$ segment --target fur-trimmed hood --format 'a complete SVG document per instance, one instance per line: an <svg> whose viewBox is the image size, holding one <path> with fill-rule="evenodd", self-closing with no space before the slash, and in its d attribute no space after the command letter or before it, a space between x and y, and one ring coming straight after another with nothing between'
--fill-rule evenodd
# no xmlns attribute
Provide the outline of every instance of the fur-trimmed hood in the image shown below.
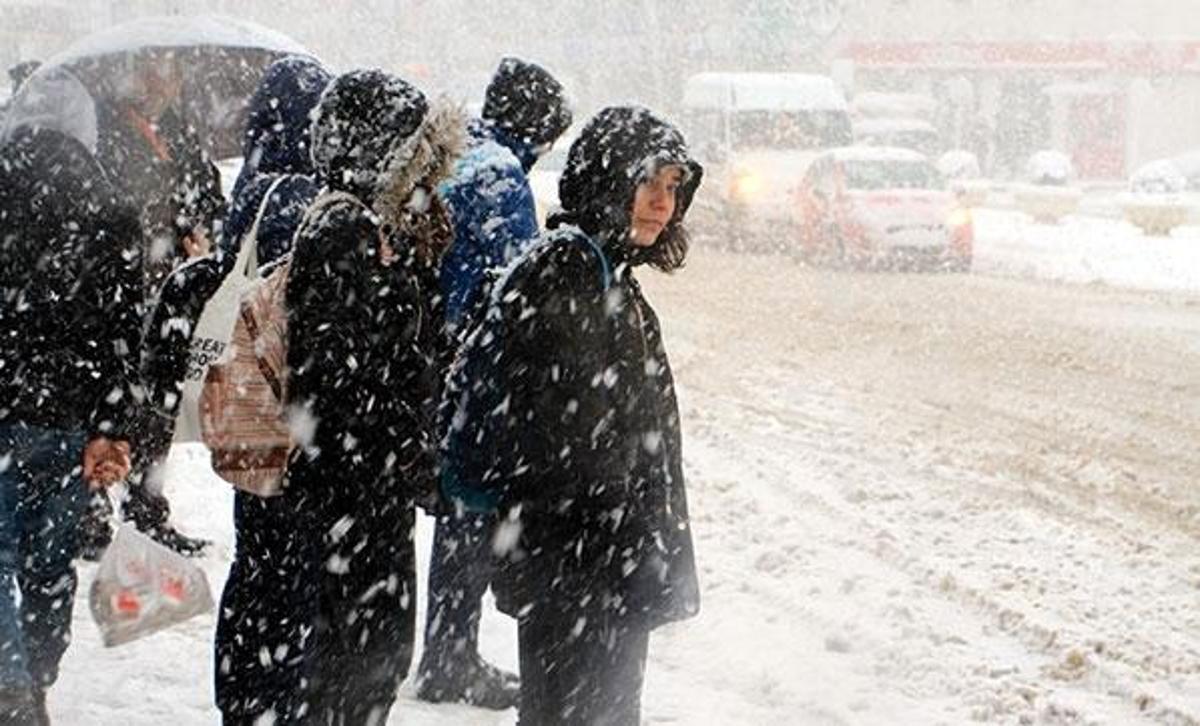
<svg viewBox="0 0 1200 726"><path fill-rule="evenodd" d="M431 107L422 92L404 80L377 70L352 71L335 79L322 96L312 128L312 154L317 176L329 189L353 194L380 216L383 224L396 228L405 227L434 204L434 187L450 175L454 161L465 146L465 117L459 108L439 98Z"/></svg>
<svg viewBox="0 0 1200 726"><path fill-rule="evenodd" d="M443 99L434 102L416 131L389 153L386 169L377 182L372 208L388 222L396 225L413 214L422 212L436 199L435 188L450 176L455 162L463 152L466 143L465 116L462 109Z"/></svg>

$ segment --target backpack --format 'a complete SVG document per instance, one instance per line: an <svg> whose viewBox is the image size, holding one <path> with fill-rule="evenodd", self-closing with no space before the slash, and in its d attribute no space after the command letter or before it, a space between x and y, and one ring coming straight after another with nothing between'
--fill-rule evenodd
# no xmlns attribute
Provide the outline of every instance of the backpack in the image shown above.
<svg viewBox="0 0 1200 726"><path fill-rule="evenodd" d="M201 438L210 450L213 470L222 478L241 490L264 498L281 494L288 459L295 444L288 421L287 396L287 346L288 336L286 294L291 262L291 253L280 258L275 267L243 295L229 345L222 359L209 367L200 396L200 418ZM351 195L339 192L327 192L312 203L297 230L297 236L320 211L332 203L349 200L359 205L363 204Z"/></svg>
<svg viewBox="0 0 1200 726"><path fill-rule="evenodd" d="M202 441L210 448L213 471L237 488L262 497L274 496L281 492L284 471L293 443L286 417L287 329L286 291L291 259L287 257L242 299L228 348L228 358L210 366L200 394L200 425Z"/></svg>
<svg viewBox="0 0 1200 726"><path fill-rule="evenodd" d="M532 246L512 263L506 274L496 280L489 291L488 303L473 310L449 370L439 411L439 426L441 430L439 484L443 498L468 511L487 513L495 512L504 505L505 485L503 474L494 467L494 448L504 428L511 425L508 415L507 395L500 377L506 323L498 305L506 295L506 284L515 269L551 249L560 240L550 237L546 242ZM575 239L591 248L599 259L602 288L608 292L612 283L611 264L606 254L589 236Z"/></svg>

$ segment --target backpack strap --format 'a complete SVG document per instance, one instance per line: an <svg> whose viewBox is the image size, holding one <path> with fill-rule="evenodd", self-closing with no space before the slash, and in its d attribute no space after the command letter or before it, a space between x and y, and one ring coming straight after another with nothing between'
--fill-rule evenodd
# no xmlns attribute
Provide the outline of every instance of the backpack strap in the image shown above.
<svg viewBox="0 0 1200 726"><path fill-rule="evenodd" d="M601 277L603 289L606 293L611 287L613 277L611 263L608 256L596 241L589 235L585 234L581 235L582 241L593 250L600 261L601 267Z"/></svg>
<svg viewBox="0 0 1200 726"><path fill-rule="evenodd" d="M259 205L250 229L243 235L236 260L234 270L248 277L257 275L258 266L257 241L260 224L270 199L284 180L284 177L280 176L269 185Z"/></svg>

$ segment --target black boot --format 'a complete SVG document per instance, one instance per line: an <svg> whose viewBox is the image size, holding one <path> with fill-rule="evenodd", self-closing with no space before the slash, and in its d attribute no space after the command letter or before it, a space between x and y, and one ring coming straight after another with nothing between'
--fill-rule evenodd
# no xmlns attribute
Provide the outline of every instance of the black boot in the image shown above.
<svg viewBox="0 0 1200 726"><path fill-rule="evenodd" d="M417 697L422 700L435 703L456 702L493 710L502 710L517 706L520 688L519 678L514 674L487 663L477 653L464 656L451 656L440 659L430 659L430 663L438 663L436 668L423 668L419 676Z"/></svg>

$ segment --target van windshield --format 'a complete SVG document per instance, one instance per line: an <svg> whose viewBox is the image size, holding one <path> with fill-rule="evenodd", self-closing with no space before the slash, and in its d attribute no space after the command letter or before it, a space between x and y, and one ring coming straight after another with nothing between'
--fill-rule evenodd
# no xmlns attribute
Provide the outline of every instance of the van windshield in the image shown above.
<svg viewBox="0 0 1200 726"><path fill-rule="evenodd" d="M945 181L933 166L926 162L889 160L847 160L843 164L845 184L848 189L860 190L911 189L945 189Z"/></svg>
<svg viewBox="0 0 1200 726"><path fill-rule="evenodd" d="M813 149L848 145L852 139L852 132L848 116L842 111L800 111L790 112L768 111L740 111L730 116L732 142L734 148Z"/></svg>

